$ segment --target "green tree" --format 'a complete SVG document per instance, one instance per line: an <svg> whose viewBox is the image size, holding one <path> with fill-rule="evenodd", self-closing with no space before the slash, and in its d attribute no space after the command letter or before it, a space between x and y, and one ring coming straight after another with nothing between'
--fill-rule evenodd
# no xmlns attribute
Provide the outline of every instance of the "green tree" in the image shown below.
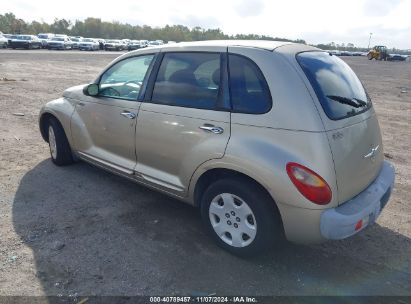
<svg viewBox="0 0 411 304"><path fill-rule="evenodd" d="M82 21L77 19L73 25L70 20L62 19L55 19L51 25L44 22L34 21L27 23L23 20L18 18L12 13L7 13L0 16L0 31L7 33L16 33L37 34L41 32L51 32L57 34L65 34L73 36L79 36L96 38L115 39L123 39L150 40L177 41L175 42L186 41L215 40L224 39L260 39L269 40L292 41L302 43L306 42L300 39L292 40L264 35L252 34L247 34L227 35L220 28L212 29L206 29L198 26L192 28L182 25L167 25L163 27L153 27L146 25L133 25L116 21L109 22L96 18L89 17Z"/></svg>

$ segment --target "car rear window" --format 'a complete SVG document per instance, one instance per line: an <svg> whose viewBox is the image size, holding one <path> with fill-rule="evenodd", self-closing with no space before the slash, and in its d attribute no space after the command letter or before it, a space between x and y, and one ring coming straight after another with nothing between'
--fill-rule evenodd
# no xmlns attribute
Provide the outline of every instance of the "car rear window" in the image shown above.
<svg viewBox="0 0 411 304"><path fill-rule="evenodd" d="M351 68L342 60L336 56L326 52L316 51L312 52L305 52L298 54L296 58L311 84L321 104L324 111L329 118L333 120L338 120L365 112L371 107L371 102L361 82Z"/></svg>

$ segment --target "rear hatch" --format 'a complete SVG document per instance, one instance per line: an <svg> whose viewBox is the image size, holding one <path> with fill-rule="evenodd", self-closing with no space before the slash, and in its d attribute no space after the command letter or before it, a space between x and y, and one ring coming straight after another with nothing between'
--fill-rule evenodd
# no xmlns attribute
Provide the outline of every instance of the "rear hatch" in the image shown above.
<svg viewBox="0 0 411 304"><path fill-rule="evenodd" d="M377 119L370 100L360 80L346 63L336 56L325 52L313 51L298 54L297 59L315 92L323 110L321 114L333 157L337 181L339 204L343 203L360 193L377 177L383 162L382 142L380 130Z"/></svg>

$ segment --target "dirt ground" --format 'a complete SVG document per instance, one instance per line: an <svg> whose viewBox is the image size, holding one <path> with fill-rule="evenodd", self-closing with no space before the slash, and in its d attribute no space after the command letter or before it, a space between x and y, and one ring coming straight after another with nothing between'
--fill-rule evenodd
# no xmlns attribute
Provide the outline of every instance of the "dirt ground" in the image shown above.
<svg viewBox="0 0 411 304"><path fill-rule="evenodd" d="M376 225L347 240L312 246L286 244L279 250L257 258L246 260L235 257L219 249L203 231L198 210L84 163L80 163L67 167L55 167L50 161L47 143L43 142L38 130L37 117L40 107L49 100L60 97L65 88L90 81L119 53L102 53L0 50L0 295L170 295L174 294L195 295L219 294L236 295L411 295L411 157L411 62L370 62L364 57L344 58L361 78L372 98L382 129L385 154L395 165L397 174L394 193Z"/></svg>

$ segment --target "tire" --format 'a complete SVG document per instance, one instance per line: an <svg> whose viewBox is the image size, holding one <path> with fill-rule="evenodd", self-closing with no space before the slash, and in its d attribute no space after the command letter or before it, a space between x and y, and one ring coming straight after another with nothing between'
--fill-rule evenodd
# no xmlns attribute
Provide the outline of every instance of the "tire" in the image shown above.
<svg viewBox="0 0 411 304"><path fill-rule="evenodd" d="M230 179L221 179L212 184L205 192L201 200L201 216L208 232L220 247L235 255L242 257L248 257L260 254L273 247L273 245L280 242L283 238L283 231L281 219L277 208L271 198L259 185L242 178L234 178Z"/></svg>
<svg viewBox="0 0 411 304"><path fill-rule="evenodd" d="M63 166L72 164L73 162L72 152L66 136L64 130L58 120L54 118L50 118L49 120L47 132L51 158L54 164L58 166Z"/></svg>

